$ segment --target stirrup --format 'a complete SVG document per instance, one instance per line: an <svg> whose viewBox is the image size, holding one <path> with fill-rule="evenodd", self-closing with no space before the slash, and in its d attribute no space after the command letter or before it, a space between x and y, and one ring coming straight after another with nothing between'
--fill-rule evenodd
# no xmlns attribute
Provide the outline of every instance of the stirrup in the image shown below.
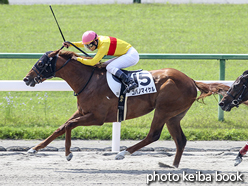
<svg viewBox="0 0 248 186"><path fill-rule="evenodd" d="M128 93L132 90L138 87L138 84L134 82L131 83L133 84L129 84L123 92L124 94Z"/></svg>

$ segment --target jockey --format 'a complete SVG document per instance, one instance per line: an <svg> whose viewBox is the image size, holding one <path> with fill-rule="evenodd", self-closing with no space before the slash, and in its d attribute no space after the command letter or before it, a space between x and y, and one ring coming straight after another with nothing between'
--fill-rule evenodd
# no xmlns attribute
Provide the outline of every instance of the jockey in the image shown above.
<svg viewBox="0 0 248 186"><path fill-rule="evenodd" d="M240 149L238 154L235 160L235 162L234 166L236 166L242 162L242 157L247 153L248 149L248 141L245 146Z"/></svg>
<svg viewBox="0 0 248 186"><path fill-rule="evenodd" d="M99 49L93 59L86 58L73 56L72 58L86 65L94 66L99 63L102 58L106 55L117 56L109 60L104 63L107 71L121 79L126 86L124 93L129 92L139 86L132 78L127 76L121 69L129 67L134 65L138 63L139 59L139 55L135 48L128 43L122 40L113 37L107 36L99 36L93 31L86 31L82 36L82 42L72 42L75 46L80 47L85 47L92 51ZM67 42L64 42L63 45L68 48L71 45Z"/></svg>

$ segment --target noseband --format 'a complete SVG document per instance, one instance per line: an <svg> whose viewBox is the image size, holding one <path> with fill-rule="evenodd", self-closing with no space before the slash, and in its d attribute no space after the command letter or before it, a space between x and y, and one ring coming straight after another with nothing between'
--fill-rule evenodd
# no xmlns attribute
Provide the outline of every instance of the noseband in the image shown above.
<svg viewBox="0 0 248 186"><path fill-rule="evenodd" d="M239 104L241 104L242 100L245 98L248 93L248 91L245 95L245 90L247 89L248 79L244 79L246 80L245 84L244 82L243 85L241 89L237 92L235 96L232 95L229 91L229 90L225 93L233 99L232 104L237 107L239 107ZM244 75L241 75L240 79L244 78ZM239 95L238 97L236 96Z"/></svg>

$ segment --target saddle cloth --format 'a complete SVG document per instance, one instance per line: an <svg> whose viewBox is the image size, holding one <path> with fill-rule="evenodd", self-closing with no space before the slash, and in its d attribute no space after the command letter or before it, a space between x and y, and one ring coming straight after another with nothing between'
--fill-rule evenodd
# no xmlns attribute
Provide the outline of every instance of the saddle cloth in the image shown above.
<svg viewBox="0 0 248 186"><path fill-rule="evenodd" d="M121 70L125 73L129 76L130 76L138 83L138 87L128 93L126 93L126 97L143 95L144 94L156 93L157 91L155 86L154 81L151 74L147 71L142 70L136 71L129 71ZM120 96L121 84L121 80L111 74L112 73L107 72L106 75L108 84L112 92L118 97Z"/></svg>

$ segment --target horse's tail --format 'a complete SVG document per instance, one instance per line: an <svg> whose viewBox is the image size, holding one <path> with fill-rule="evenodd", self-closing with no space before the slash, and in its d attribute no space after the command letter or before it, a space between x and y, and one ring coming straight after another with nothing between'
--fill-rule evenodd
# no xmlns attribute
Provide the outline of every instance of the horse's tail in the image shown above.
<svg viewBox="0 0 248 186"><path fill-rule="evenodd" d="M212 95L213 94L218 94L224 96L227 91L228 91L230 87L221 83L209 83L197 82L193 80L195 84L195 85L199 90L201 92L200 96L196 98L197 101L202 100L202 102L204 98Z"/></svg>

